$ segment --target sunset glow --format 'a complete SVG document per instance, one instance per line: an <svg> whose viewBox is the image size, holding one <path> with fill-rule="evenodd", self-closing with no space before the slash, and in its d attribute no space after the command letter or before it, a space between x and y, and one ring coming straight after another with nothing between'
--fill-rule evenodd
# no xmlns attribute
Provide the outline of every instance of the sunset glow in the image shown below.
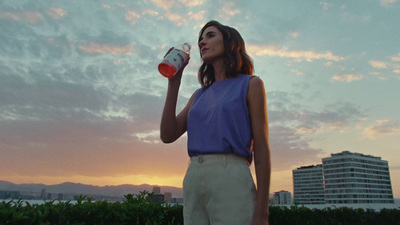
<svg viewBox="0 0 400 225"><path fill-rule="evenodd" d="M32 183L55 184L73 182L95 185L145 184L181 187L189 160L186 147L186 134L172 144L163 144L159 137L159 126L168 83L167 79L159 74L157 66L170 47L188 42L192 45L190 62L184 73L178 100L178 112L183 108L190 97L200 86L197 79L197 72L201 63L197 45L199 29L209 20L214 19L238 29L245 41L247 50L254 62L255 72L266 84L272 168L271 192L286 190L293 193L292 170L301 166L319 164L323 158L345 150L379 157L388 161L395 198L400 198L400 113L400 55L398 22L400 18L400 0L332 1L280 1L266 0L244 1L185 0L117 1L5 0L0 3L0 179L16 183Z"/></svg>

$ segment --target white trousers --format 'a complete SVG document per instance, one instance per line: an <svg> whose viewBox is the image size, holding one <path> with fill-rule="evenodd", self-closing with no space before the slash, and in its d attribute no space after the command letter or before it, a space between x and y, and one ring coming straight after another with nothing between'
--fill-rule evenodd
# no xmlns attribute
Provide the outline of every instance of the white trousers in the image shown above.
<svg viewBox="0 0 400 225"><path fill-rule="evenodd" d="M256 190L246 159L232 154L219 154L215 155L204 155L191 158L190 164L183 182L184 200L184 225L245 225L250 224L253 216Z"/></svg>

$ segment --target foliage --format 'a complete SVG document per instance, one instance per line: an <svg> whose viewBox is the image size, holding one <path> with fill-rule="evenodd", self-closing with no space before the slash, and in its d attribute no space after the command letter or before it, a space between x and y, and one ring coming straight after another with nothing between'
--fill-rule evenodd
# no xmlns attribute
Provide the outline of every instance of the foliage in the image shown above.
<svg viewBox="0 0 400 225"><path fill-rule="evenodd" d="M76 199L76 203L53 201L32 205L21 200L0 202L0 224L9 225L29 225L34 224L45 225L49 224L70 225L100 225L104 224L111 225L183 225L183 216L182 214L183 206L179 205L170 205L163 203L157 202L153 199L152 194L145 191L135 195L126 195L124 202L93 201L90 197L84 196L80 196ZM296 204L288 208L276 206L270 207L270 225L400 225L400 209L383 209L379 211L347 208L348 207L317 209L310 209Z"/></svg>
<svg viewBox="0 0 400 225"><path fill-rule="evenodd" d="M371 209L354 209L346 207L317 209L311 209L295 204L289 208L276 206L270 208L270 225L278 225L282 224L293 225L400 225L400 209L383 209L377 212Z"/></svg>
<svg viewBox="0 0 400 225"><path fill-rule="evenodd" d="M52 201L41 204L36 204L32 205L21 200L4 202L0 202L0 224L5 225L31 225L36 224L45 225L49 224L53 225L57 224L62 225L126 225L183 225L183 218L182 214L183 206L178 205L170 206L163 203L157 202L152 198L152 194L145 191L135 195L127 194L123 202L93 201L92 198L85 196L78 196L74 205L70 202L58 202Z"/></svg>

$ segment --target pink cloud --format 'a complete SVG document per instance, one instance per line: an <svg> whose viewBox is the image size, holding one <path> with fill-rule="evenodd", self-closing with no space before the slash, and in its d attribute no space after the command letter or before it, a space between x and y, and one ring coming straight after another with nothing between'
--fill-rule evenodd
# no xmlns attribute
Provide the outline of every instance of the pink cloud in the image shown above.
<svg viewBox="0 0 400 225"><path fill-rule="evenodd" d="M103 44L93 43L93 42L88 45L79 45L79 49L87 53L98 54L107 53L115 55L131 55L134 49L132 45L122 46L115 46Z"/></svg>
<svg viewBox="0 0 400 225"><path fill-rule="evenodd" d="M335 55L329 51L325 52L308 51L298 50L291 50L286 47L280 47L272 45L263 45L247 44L246 48L249 54L255 56L261 56L265 55L274 56L285 58L292 58L297 61L301 61L305 60L310 62L314 60L322 59L334 61L340 61L345 59L341 56Z"/></svg>
<svg viewBox="0 0 400 225"><path fill-rule="evenodd" d="M332 83L333 82L337 81L342 82L346 82L350 83L350 82L362 80L364 76L359 74L344 74L342 75L336 75L331 78Z"/></svg>
<svg viewBox="0 0 400 225"><path fill-rule="evenodd" d="M383 6L387 6L391 4L393 4L397 2L397 0L380 0L380 4Z"/></svg>
<svg viewBox="0 0 400 225"><path fill-rule="evenodd" d="M0 20L1 18L6 19L11 19L17 21L23 21L32 24L36 24L42 21L43 19L43 17L41 13L34 11L22 11L16 12L6 11L0 13Z"/></svg>
<svg viewBox="0 0 400 225"><path fill-rule="evenodd" d="M125 15L125 20L130 22L132 24L136 24L137 22L140 18L140 14L139 14L134 11L128 11Z"/></svg>
<svg viewBox="0 0 400 225"><path fill-rule="evenodd" d="M363 134L363 135L365 138L374 139L379 136L384 135L393 135L399 131L400 129L400 128L399 124L393 121L389 120L377 120L374 124L364 129Z"/></svg>
<svg viewBox="0 0 400 225"><path fill-rule="evenodd" d="M50 8L52 9L48 10L48 14L53 18L57 20L58 20L67 15L67 11L64 10L60 8Z"/></svg>
<svg viewBox="0 0 400 225"><path fill-rule="evenodd" d="M391 57L391 60L396 62L400 62L400 53L399 53L396 55Z"/></svg>
<svg viewBox="0 0 400 225"><path fill-rule="evenodd" d="M380 61L370 60L369 63L372 67L379 69L383 69L387 68L387 63L382 61Z"/></svg>

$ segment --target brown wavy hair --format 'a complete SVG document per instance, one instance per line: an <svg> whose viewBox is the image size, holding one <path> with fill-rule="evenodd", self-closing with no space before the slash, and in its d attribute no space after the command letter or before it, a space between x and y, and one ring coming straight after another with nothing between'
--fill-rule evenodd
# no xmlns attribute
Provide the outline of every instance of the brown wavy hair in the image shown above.
<svg viewBox="0 0 400 225"><path fill-rule="evenodd" d="M198 42L199 44L202 35L206 28L213 26L217 28L221 32L223 36L224 47L225 51L224 55L224 64L226 68L226 75L229 79L237 76L243 74L253 75L254 71L254 68L252 60L247 53L245 49L245 44L243 39L240 34L236 29L222 24L215 20L211 20L202 28L199 34L199 38ZM214 69L212 65L203 62L199 69L198 73L198 77L200 84L204 87L208 87L212 85L215 81Z"/></svg>

